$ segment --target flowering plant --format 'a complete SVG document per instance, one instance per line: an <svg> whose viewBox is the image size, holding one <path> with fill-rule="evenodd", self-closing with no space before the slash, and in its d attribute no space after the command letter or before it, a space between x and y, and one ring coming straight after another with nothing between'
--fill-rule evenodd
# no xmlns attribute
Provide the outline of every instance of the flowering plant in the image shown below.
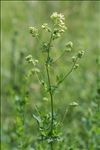
<svg viewBox="0 0 100 150"><path fill-rule="evenodd" d="M84 54L84 52L83 50L79 51L76 55L72 57L72 66L69 71L65 73L65 74L61 79L58 74L56 84L53 84L51 80L50 66L51 66L62 57L64 53L71 52L71 51L73 47L73 44L70 40L65 46L65 50L62 55L55 60L51 57L50 53L52 49L53 43L53 41L61 37L67 29L66 25L65 24L65 19L64 15L55 12L51 15L50 19L51 18L53 25L52 29L47 23L45 23L40 27L44 30L49 33L50 33L50 37L49 41L43 43L42 48L44 52L46 52L47 55L46 56L45 65L47 78L47 82L45 84L44 79L39 78L39 73L40 75L41 71L37 66L37 64L40 62L36 59L33 59L32 55L28 55L26 58L26 60L27 62L32 64L33 66L31 70L32 75L34 73L37 77L41 86L43 86L45 91L49 94L51 106L51 112L43 116L39 113L38 109L37 108L38 116L34 114L33 115L34 119L37 121L39 128L40 136L40 140L45 141L47 141L50 145L52 150L54 149L54 143L62 140L61 135L61 134L59 131L62 125L62 122L58 121L57 122L56 115L54 112L54 95L55 91L59 88L60 84L71 74L73 70L78 68L79 66L78 62ZM32 36L38 38L39 38L39 31L37 28L33 27L29 27L29 30ZM74 102L69 106L77 106L77 104L78 103ZM47 96L43 98L46 100L48 100ZM66 113L65 114L63 120L65 119Z"/></svg>

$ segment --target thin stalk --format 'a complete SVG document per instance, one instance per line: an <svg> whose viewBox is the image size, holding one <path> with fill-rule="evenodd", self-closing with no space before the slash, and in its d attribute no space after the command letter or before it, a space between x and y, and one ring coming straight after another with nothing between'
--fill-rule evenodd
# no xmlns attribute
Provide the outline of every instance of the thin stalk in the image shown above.
<svg viewBox="0 0 100 150"><path fill-rule="evenodd" d="M39 82L40 85L41 83L41 81L37 72L35 70L35 74L37 78L37 79Z"/></svg>
<svg viewBox="0 0 100 150"><path fill-rule="evenodd" d="M46 68L48 80L48 84L50 97L51 101L51 118L52 116L51 123L51 133L52 135L53 125L53 115L54 117L53 113L54 115L53 110L53 95L51 89L51 84L49 72L48 65L46 63Z"/></svg>
<svg viewBox="0 0 100 150"><path fill-rule="evenodd" d="M68 73L66 73L62 80L59 81L57 85L57 86L63 82L69 75L69 73L70 75L73 70L78 58L77 58L73 65L72 66Z"/></svg>
<svg viewBox="0 0 100 150"><path fill-rule="evenodd" d="M48 85L50 98L51 104L51 135L52 137L53 129L53 121L54 115L53 102L53 95L51 87L51 83L49 70L48 65L48 59L50 58L50 54L49 51L50 53L50 48L52 40L52 35L51 33L50 43L49 41L48 49L47 58L46 65L46 69L48 81ZM53 142L50 143L51 147L51 150L53 150Z"/></svg>
<svg viewBox="0 0 100 150"><path fill-rule="evenodd" d="M57 59L52 62L52 64L56 63L59 59L63 57L66 51L64 51Z"/></svg>

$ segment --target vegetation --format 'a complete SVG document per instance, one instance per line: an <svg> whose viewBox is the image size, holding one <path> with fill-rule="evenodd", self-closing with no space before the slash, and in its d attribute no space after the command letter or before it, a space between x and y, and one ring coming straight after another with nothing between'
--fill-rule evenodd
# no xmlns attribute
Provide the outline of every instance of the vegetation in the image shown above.
<svg viewBox="0 0 100 150"><path fill-rule="evenodd" d="M1 74L2 84L1 90L2 94L1 111L2 118L1 122L2 130L1 129L2 134L1 149L6 150L74 150L100 150L100 141L99 143L100 135L99 121L100 109L100 73L99 69L100 65L100 59L99 55L100 51L100 46L99 42L100 34L100 29L98 24L99 18L99 1L92 2L88 1L54 1L42 2L44 1L8 2L6 1L1 3L2 9L2 18L1 22L2 28L2 57L1 61L2 65L2 70ZM85 49L85 55L83 54ZM30 31L31 37L29 34Z"/></svg>

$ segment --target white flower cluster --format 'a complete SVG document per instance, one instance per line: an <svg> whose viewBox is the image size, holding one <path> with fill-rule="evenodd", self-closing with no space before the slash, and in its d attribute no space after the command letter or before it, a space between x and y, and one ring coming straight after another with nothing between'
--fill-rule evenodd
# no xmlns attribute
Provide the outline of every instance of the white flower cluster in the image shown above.
<svg viewBox="0 0 100 150"><path fill-rule="evenodd" d="M37 37L38 35L38 29L37 29L34 27L29 27L29 30L33 37Z"/></svg>
<svg viewBox="0 0 100 150"><path fill-rule="evenodd" d="M38 64L38 60L37 59L33 59L32 55L29 55L25 58L27 62L33 64L34 67L31 69L28 75L29 77L31 74L38 73L41 71L35 66Z"/></svg>
<svg viewBox="0 0 100 150"><path fill-rule="evenodd" d="M77 59L81 59L84 54L84 53L83 49L82 51L79 51L77 55L72 57L72 60L75 64L74 69L77 69L79 66L80 65L76 63Z"/></svg>
<svg viewBox="0 0 100 150"><path fill-rule="evenodd" d="M63 14L59 14L56 12L55 12L51 15L50 19L51 18L54 24L54 28L53 39L59 38L60 37L62 33L64 33L67 28L65 24L65 18Z"/></svg>
<svg viewBox="0 0 100 150"><path fill-rule="evenodd" d="M45 31L51 32L51 29L49 28L47 23L45 23L42 25L42 29L47 30Z"/></svg>
<svg viewBox="0 0 100 150"><path fill-rule="evenodd" d="M83 50L78 52L77 56L73 56L72 59L73 62L76 62L77 58L79 59L82 58L83 54L84 56L84 51Z"/></svg>
<svg viewBox="0 0 100 150"><path fill-rule="evenodd" d="M64 33L67 28L65 24L65 18L63 14L59 14L56 12L55 12L50 16L52 17L50 17L54 24L53 35L52 34L53 40L59 38L60 37L62 33ZM33 37L38 37L39 33L37 28L33 27L29 27L29 30ZM44 31L52 32L51 28L49 27L47 23L45 23L41 26L42 28L42 29L46 30Z"/></svg>
<svg viewBox="0 0 100 150"><path fill-rule="evenodd" d="M64 51L68 52L72 52L71 51L73 47L73 44L70 40L66 45L66 50Z"/></svg>
<svg viewBox="0 0 100 150"><path fill-rule="evenodd" d="M32 63L35 67L38 62L38 60L37 59L33 59L32 55L29 55L25 58L28 63Z"/></svg>
<svg viewBox="0 0 100 150"><path fill-rule="evenodd" d="M29 56L25 56L27 57L25 58L28 63L31 63L33 60L32 55L27 55Z"/></svg>

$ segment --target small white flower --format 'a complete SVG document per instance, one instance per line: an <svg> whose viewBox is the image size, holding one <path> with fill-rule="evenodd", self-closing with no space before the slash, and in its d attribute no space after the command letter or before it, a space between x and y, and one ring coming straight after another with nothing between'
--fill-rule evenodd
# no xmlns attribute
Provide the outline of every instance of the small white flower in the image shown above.
<svg viewBox="0 0 100 150"><path fill-rule="evenodd" d="M45 23L41 26L42 28L43 29L44 29L49 32L52 30L49 28L47 23Z"/></svg>
<svg viewBox="0 0 100 150"><path fill-rule="evenodd" d="M29 30L33 37L37 37L38 35L38 29L37 29L34 27L29 27Z"/></svg>
<svg viewBox="0 0 100 150"><path fill-rule="evenodd" d="M48 26L47 22L46 24L45 22L42 26L43 29L46 29Z"/></svg>
<svg viewBox="0 0 100 150"><path fill-rule="evenodd" d="M73 44L70 40L66 45L66 47L68 47L72 48L73 46Z"/></svg>
<svg viewBox="0 0 100 150"><path fill-rule="evenodd" d="M57 18L58 16L57 12L54 12L51 16L52 21L53 20Z"/></svg>

